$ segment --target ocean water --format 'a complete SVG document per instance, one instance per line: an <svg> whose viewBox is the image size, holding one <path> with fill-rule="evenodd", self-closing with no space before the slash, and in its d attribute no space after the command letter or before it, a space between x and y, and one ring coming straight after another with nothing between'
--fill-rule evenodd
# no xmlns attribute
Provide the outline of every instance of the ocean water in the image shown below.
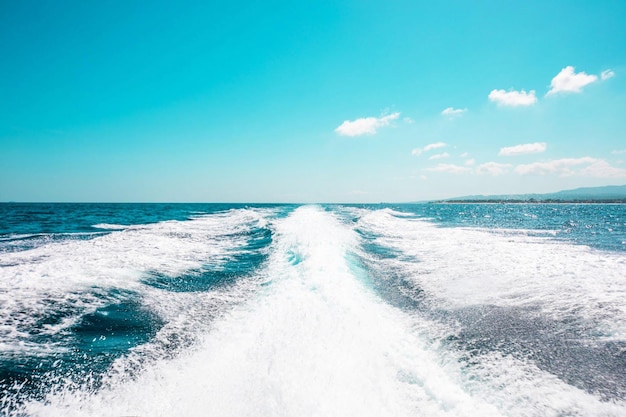
<svg viewBox="0 0 626 417"><path fill-rule="evenodd" d="M0 204L0 416L626 416L626 205L457 204L375 205L77 204Z"/></svg>

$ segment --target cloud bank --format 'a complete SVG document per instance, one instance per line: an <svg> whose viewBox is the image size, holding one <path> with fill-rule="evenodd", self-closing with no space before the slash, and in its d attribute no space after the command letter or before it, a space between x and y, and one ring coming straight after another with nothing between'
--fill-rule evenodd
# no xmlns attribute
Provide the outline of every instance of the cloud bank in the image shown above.
<svg viewBox="0 0 626 417"><path fill-rule="evenodd" d="M345 120L340 126L335 129L335 132L342 136L352 136L350 137L365 135L372 135L376 133L379 128L389 125L394 120L398 119L401 113L397 112L386 116L376 117L359 118L353 121Z"/></svg>
<svg viewBox="0 0 626 417"><path fill-rule="evenodd" d="M541 176L554 175L562 177L570 177L575 176L579 177L602 178L626 178L626 169L613 166L605 160L591 157L583 157L579 158L567 158L516 165L494 162L487 162L474 167L474 159L465 161L465 166L440 163L433 167L423 169L422 171L452 174L469 174L497 176L513 172L519 175L537 175Z"/></svg>
<svg viewBox="0 0 626 417"><path fill-rule="evenodd" d="M604 160L590 157L583 157L581 158L567 158L519 165L515 168L515 172L521 175L544 175L555 174L563 177L576 176L580 176L600 178L622 178L626 177L626 169L618 168L612 166Z"/></svg>

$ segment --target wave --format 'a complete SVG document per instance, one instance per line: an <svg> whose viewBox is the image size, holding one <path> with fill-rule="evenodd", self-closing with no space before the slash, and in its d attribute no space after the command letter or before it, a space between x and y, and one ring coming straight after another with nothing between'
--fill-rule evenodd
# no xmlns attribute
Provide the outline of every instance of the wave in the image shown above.
<svg viewBox="0 0 626 417"><path fill-rule="evenodd" d="M100 235L89 240L69 240L51 241L30 249L17 252L0 253L0 345L0 363L7 369L13 369L18 357L36 368L38 362L34 358L48 356L50 368L57 358L51 353L72 350L90 356L101 345L112 348L115 339L129 345L119 352L123 352L147 340L161 327L179 319L189 297L171 294L171 285L153 285L154 276L175 284L187 277L219 284L215 274L228 268L230 261L240 265L240 258L270 242L254 243L260 224L266 224L264 217L273 215L271 210L236 210L186 221L167 221ZM106 343L91 341L91 331L109 335ZM232 285L245 271L230 271L227 282ZM128 325L136 317L143 317L146 322L135 329ZM120 334L131 335L143 331L147 336L119 338ZM9 375L21 377L21 371L10 371ZM179 291L195 291L197 287L183 288ZM69 358L70 363L80 358Z"/></svg>
<svg viewBox="0 0 626 417"><path fill-rule="evenodd" d="M128 228L132 226L126 225L118 224L98 223L100 224L95 224L91 226L91 227L99 229L112 230L123 230Z"/></svg>
<svg viewBox="0 0 626 417"><path fill-rule="evenodd" d="M626 284L622 278L626 260L622 253L594 249L581 245L575 245L544 236L514 232L502 233L491 229L439 227L433 223L412 219L400 219L381 211L374 211L361 218L357 225L365 250L362 256L371 272L394 289L387 298L400 299L402 307L415 310L443 324L447 331L440 338L445 346L460 351L471 372L487 368L493 372L492 358L499 355L508 361L517 360L526 373L535 366L540 380L550 376L559 378L570 386L606 400L622 400L626 395L626 379L622 371L626 363L623 353L626 346ZM492 375L503 375L503 370Z"/></svg>

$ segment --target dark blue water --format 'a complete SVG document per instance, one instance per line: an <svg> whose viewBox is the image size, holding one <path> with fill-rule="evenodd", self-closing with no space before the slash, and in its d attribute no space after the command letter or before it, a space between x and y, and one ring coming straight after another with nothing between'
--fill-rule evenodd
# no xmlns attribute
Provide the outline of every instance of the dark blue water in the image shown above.
<svg viewBox="0 0 626 417"><path fill-rule="evenodd" d="M213 204L191 203L0 203L0 252L28 249L50 241L69 239L87 239L121 229L125 226L148 224L171 220L183 221L202 214L208 214L249 207L270 207L266 204ZM96 226L109 225L106 229Z"/></svg>

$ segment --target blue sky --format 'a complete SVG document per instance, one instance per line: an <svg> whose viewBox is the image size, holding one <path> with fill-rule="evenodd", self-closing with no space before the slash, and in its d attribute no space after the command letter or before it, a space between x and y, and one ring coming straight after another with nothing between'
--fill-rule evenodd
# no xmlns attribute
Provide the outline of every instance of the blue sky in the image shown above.
<svg viewBox="0 0 626 417"><path fill-rule="evenodd" d="M380 1L216 2L36 1L22 0L0 2L0 201L389 202L415 201L473 194L548 192L569 188L626 183L626 1Z"/></svg>

